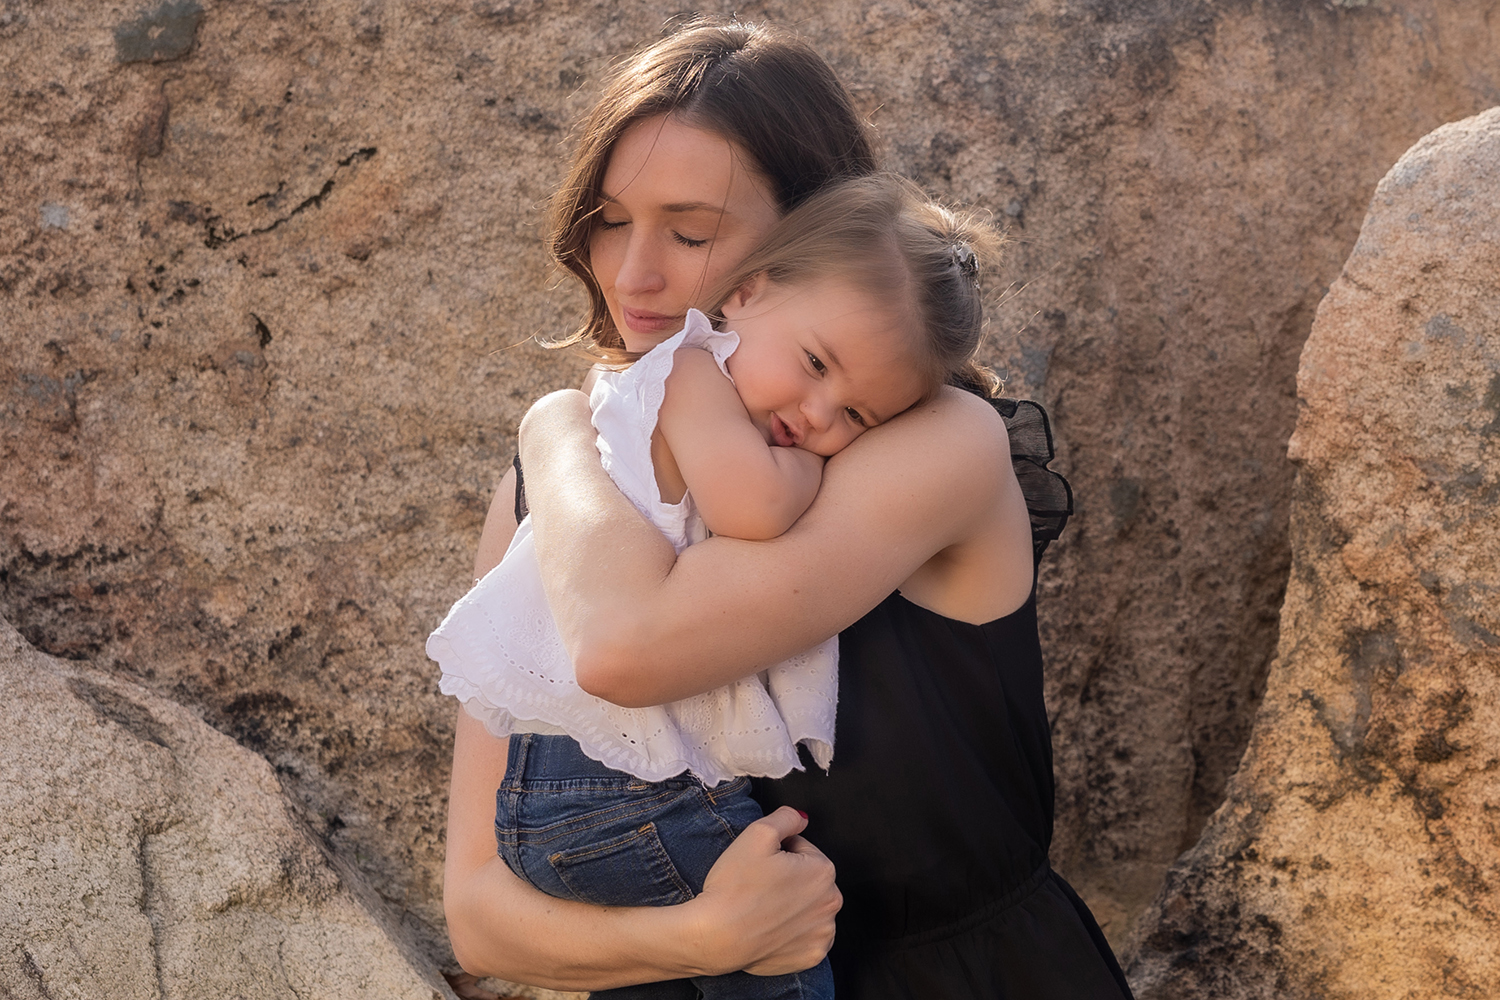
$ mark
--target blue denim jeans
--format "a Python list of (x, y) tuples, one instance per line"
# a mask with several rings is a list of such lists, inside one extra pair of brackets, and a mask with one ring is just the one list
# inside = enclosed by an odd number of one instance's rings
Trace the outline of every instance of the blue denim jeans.
[[(709, 788), (686, 773), (663, 782), (644, 781), (591, 760), (570, 737), (515, 733), (510, 737), (506, 777), (497, 794), (496, 834), (500, 856), (515, 874), (550, 896), (604, 905), (671, 905), (687, 901), (701, 892), (708, 870), (739, 833), (762, 815), (744, 776)], [(742, 973), (661, 982), (592, 993), (594, 1000), (805, 1000), (832, 1000), (832, 977), (826, 957), (817, 967), (798, 974), (764, 977)]]

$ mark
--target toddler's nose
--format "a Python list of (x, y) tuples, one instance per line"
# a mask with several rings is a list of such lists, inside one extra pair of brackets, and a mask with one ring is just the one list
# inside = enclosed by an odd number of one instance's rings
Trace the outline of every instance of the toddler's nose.
[(838, 408), (825, 399), (816, 397), (804, 401), (801, 409), (804, 417), (808, 424), (810, 432), (824, 432), (832, 425), (834, 416)]

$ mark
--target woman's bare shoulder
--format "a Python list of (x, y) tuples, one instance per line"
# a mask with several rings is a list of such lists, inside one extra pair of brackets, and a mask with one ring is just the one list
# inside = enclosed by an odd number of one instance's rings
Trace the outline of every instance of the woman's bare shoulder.
[(925, 435), (937, 429), (960, 430), (990, 430), (984, 437), (996, 437), (1004, 441), (1004, 423), (991, 402), (972, 393), (946, 385), (929, 400), (915, 406), (880, 426), (887, 430), (907, 429), (909, 433)]
[(973, 480), (974, 468), (994, 467), (1008, 469), (1009, 444), (1004, 422), (991, 403), (973, 394), (946, 386), (932, 400), (924, 402), (864, 434), (828, 464), (830, 475), (836, 468), (865, 473), (877, 470), (887, 477), (894, 473), (923, 491), (922, 477), (937, 477), (930, 485), (936, 489), (960, 479), (982, 489), (991, 484)]
[(947, 389), (931, 401), (862, 436), (854, 445), (867, 444), (847, 469), (836, 467), (837, 457), (829, 463), (824, 488), (833, 502), (845, 497), (845, 509), (863, 508), (885, 538), (910, 534), (925, 543), (899, 584), (904, 596), (949, 617), (978, 623), (1007, 614), (1024, 601), (1031, 582), (1030, 525), (1012, 463), (1004, 420), (989, 401), (961, 390)]
[(940, 551), (971, 538), (992, 515), (996, 498), (1014, 478), (1003, 421), (988, 402), (961, 391), (945, 389), (932, 399), (867, 432), (827, 462), (821, 488), (811, 508), (789, 535), (797, 535), (800, 527), (840, 543), (879, 536), (905, 552), (908, 573)]

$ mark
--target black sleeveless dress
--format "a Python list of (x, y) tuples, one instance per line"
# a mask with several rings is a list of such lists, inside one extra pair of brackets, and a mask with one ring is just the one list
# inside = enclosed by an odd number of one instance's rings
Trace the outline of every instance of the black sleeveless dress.
[[(1117, 1000), (1131, 995), (1122, 972), (1086, 904), (1047, 864), (1055, 797), (1034, 592), (1013, 614), (979, 626), (948, 619), (894, 594), (841, 634), (837, 750), (828, 775), (814, 767), (757, 785), (757, 795), (767, 812), (786, 803), (811, 815), (807, 836), (834, 861), (844, 901), (832, 956), (838, 1000)], [(1036, 556), (1056, 537), (1072, 508), (1067, 483), (1044, 467), (1053, 454), (1045, 414), (1034, 403), (995, 401), (1008, 422), (1017, 471), (1032, 514)]]

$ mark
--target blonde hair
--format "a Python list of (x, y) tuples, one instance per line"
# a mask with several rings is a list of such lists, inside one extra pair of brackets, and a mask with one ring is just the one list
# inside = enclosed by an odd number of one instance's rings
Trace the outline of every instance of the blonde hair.
[(992, 226), (971, 212), (957, 212), (933, 202), (916, 185), (894, 174), (880, 173), (827, 185), (778, 222), (751, 254), (718, 285), (709, 299), (716, 309), (736, 291), (762, 274), (771, 282), (784, 285), (829, 278), (841, 279), (909, 313), (913, 332), (918, 334), (917, 352), (931, 393), (947, 383), (990, 398), (998, 394), (1000, 382), (992, 371), (975, 360), (985, 327), (979, 274), (999, 257), (1003, 242)]
[(748, 166), (765, 181), (782, 212), (793, 208), (814, 191), (839, 178), (871, 173), (877, 168), (867, 131), (844, 87), (822, 57), (795, 35), (769, 26), (703, 16), (689, 21), (682, 30), (640, 51), (612, 74), (598, 103), (581, 126), (571, 169), (552, 202), (550, 249), (555, 260), (580, 280), (590, 297), (588, 318), (571, 336), (547, 342), (554, 347), (580, 345), (593, 356), (617, 361), (628, 356), (591, 266), (589, 243), (596, 228), (602, 181), (614, 146), (627, 130), (639, 122), (665, 115), (723, 138), (749, 159)]

